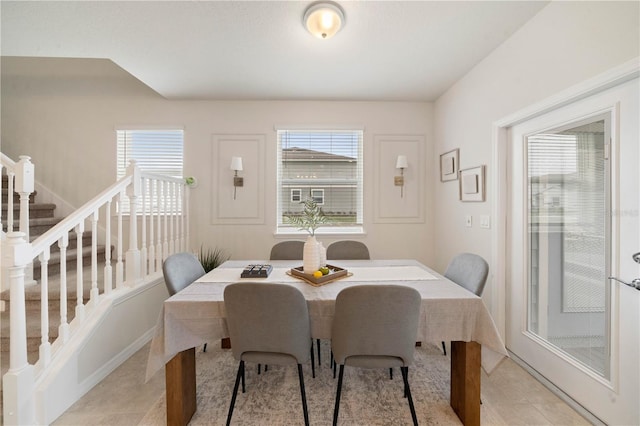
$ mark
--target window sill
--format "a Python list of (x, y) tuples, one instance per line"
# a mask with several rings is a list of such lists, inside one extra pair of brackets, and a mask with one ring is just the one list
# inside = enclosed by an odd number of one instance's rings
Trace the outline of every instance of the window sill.
[[(366, 235), (366, 233), (363, 226), (343, 227), (329, 227), (327, 226), (316, 229), (315, 233), (316, 237), (353, 236), (362, 235)], [(286, 228), (287, 229), (276, 229), (274, 236), (278, 238), (306, 238), (309, 234), (305, 231)]]

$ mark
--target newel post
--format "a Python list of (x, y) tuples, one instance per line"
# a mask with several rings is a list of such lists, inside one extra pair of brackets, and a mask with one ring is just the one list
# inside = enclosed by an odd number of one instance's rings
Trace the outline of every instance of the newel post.
[[(30, 218), (29, 203), (30, 196), (34, 191), (35, 175), (34, 164), (30, 162), (30, 157), (25, 155), (20, 155), (20, 160), (16, 163), (15, 172), (15, 186), (14, 191), (20, 195), (19, 224), (19, 231), (25, 234), (26, 241), (29, 242), (29, 222)], [(24, 273), (27, 282), (33, 281), (33, 266), (30, 260)]]
[(129, 238), (129, 246), (126, 255), (126, 281), (128, 286), (134, 286), (141, 276), (140, 251), (138, 247), (138, 232), (137, 228), (138, 212), (138, 201), (141, 194), (141, 175), (140, 170), (135, 160), (132, 159), (127, 170), (127, 174), (132, 176), (132, 182), (127, 188), (127, 193), (130, 203)]
[(8, 273), (10, 288), (10, 357), (9, 370), (3, 377), (3, 409), (4, 423), (8, 425), (23, 425), (35, 423), (34, 385), (33, 366), (28, 363), (27, 354), (26, 320), (25, 297), (25, 269), (32, 259), (32, 248), (23, 232), (10, 232), (2, 243), (3, 267), (8, 269)]

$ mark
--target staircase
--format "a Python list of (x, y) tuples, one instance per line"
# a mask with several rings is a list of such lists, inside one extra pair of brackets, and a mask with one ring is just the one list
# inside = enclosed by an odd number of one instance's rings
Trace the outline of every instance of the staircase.
[[(167, 295), (159, 266), (166, 256), (189, 248), (189, 189), (183, 179), (143, 172), (132, 159), (125, 175), (64, 218), (55, 217), (56, 205), (37, 202), (38, 196), (34, 192), (34, 166), (26, 155), (16, 162), (0, 152), (0, 168), (7, 171), (10, 191), (30, 195), (20, 203), (13, 195), (2, 194), (2, 259), (0, 270), (3, 276), (0, 298), (0, 366), (2, 370), (2, 411), (0, 423), (15, 424), (50, 424), (89, 389), (97, 384), (133, 353), (141, 348), (152, 335), (159, 310)], [(20, 209), (11, 207), (12, 223), (8, 227), (6, 206), (20, 205)], [(116, 207), (124, 203), (131, 206), (127, 213)], [(19, 233), (18, 228), (28, 234), (31, 244)]]
[[(36, 259), (33, 266), (33, 278), (37, 283), (25, 287), (25, 304), (26, 312), (28, 361), (32, 364), (39, 359), (39, 346), (42, 342), (41, 321), (41, 287), (39, 282), (41, 273), (40, 262)], [(49, 286), (48, 296), (49, 328), (48, 341), (53, 342), (58, 336), (58, 328), (56, 324), (60, 324), (60, 284), (59, 280), (60, 262), (60, 253), (57, 245), (52, 247), (50, 260), (48, 264)], [(63, 219), (55, 216), (56, 204), (37, 203), (37, 193), (33, 192), (30, 197), (29, 230), (31, 242)], [(76, 293), (76, 284), (77, 280), (76, 269), (78, 255), (76, 234), (72, 232), (69, 235), (69, 245), (67, 251), (67, 313), (67, 321), (70, 322), (75, 317)], [(10, 290), (6, 289), (0, 293), (0, 361), (3, 375), (8, 367), (9, 338), (10, 317), (9, 306)], [(81, 256), (83, 265), (91, 265), (91, 232), (83, 232)], [(2, 229), (7, 230), (7, 176), (4, 174), (2, 188)], [(14, 193), (14, 214), (13, 229), (17, 231), (19, 223), (19, 195)], [(84, 285), (83, 300), (89, 299), (90, 281), (86, 270), (83, 279)], [(105, 246), (98, 246), (98, 258), (103, 258)]]

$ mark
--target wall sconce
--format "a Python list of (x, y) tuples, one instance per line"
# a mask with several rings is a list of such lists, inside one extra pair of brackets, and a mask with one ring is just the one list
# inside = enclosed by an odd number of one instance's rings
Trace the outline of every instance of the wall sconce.
[(234, 186), (234, 201), (236, 198), (236, 193), (237, 187), (243, 187), (243, 177), (238, 177), (238, 171), (243, 171), (242, 158), (240, 157), (232, 157), (230, 167), (230, 169), (234, 171), (234, 178), (233, 182)]
[(406, 155), (398, 155), (396, 164), (396, 168), (400, 169), (401, 175), (394, 177), (394, 182), (395, 186), (401, 186), (401, 198), (403, 197), (404, 179), (404, 169), (408, 167), (408, 163)]

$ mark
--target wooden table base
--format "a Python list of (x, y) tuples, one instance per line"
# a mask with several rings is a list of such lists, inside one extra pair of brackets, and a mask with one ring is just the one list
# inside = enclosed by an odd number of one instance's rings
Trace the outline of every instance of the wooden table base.
[(196, 409), (196, 381), (195, 358), (195, 347), (187, 350), (180, 352), (165, 365), (165, 371), (167, 426), (184, 426), (188, 424)]
[(453, 341), (451, 344), (451, 383), (450, 404), (454, 411), (465, 426), (473, 426), (480, 425), (480, 403), (481, 397), (480, 393), (481, 385), (481, 345), (475, 342), (469, 342)]
[[(451, 384), (450, 405), (465, 426), (480, 426), (480, 417), (481, 345), (475, 342), (469, 342), (453, 341), (451, 345)], [(196, 390), (195, 347), (179, 353), (165, 365), (166, 378), (167, 408), (167, 426), (186, 426), (196, 410)]]

